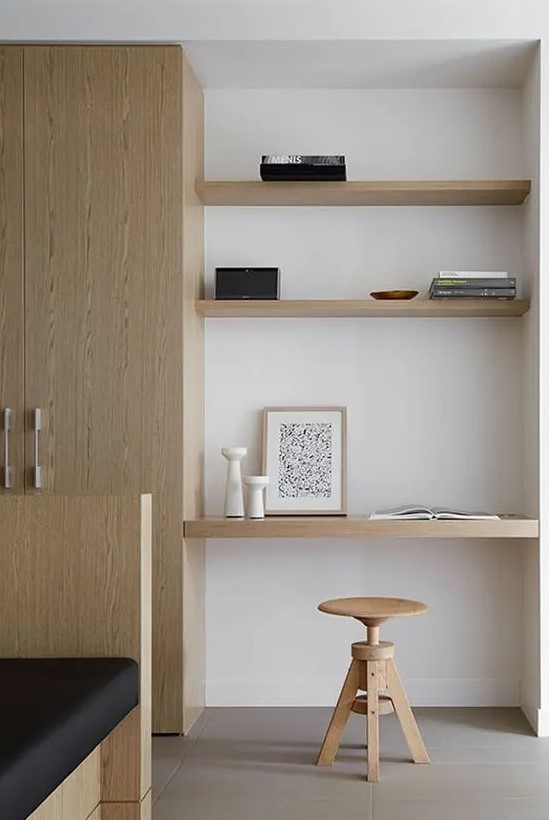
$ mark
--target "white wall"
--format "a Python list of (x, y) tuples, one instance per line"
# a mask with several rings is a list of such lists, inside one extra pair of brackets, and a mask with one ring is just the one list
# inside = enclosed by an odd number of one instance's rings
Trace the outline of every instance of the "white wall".
[(481, 176), (512, 176), (523, 171), (522, 140), (522, 112), (519, 90), (438, 89), (380, 90), (252, 89), (248, 90), (208, 90), (206, 121), (206, 174), (208, 178), (258, 179), (258, 161), (261, 153), (343, 153), (347, 155), (349, 178), (361, 179), (376, 178), (461, 178)]
[(540, 482), (539, 486), (540, 506), (540, 582), (539, 586), (540, 602), (540, 641), (541, 703), (539, 725), (540, 734), (549, 735), (549, 533), (548, 529), (549, 513), (549, 494), (548, 490), (549, 470), (549, 440), (547, 400), (549, 389), (549, 343), (547, 278), (544, 271), (547, 257), (547, 243), (549, 239), (549, 211), (544, 193), (549, 191), (549, 164), (547, 160), (547, 151), (549, 147), (549, 54), (546, 39), (540, 48), (540, 145), (541, 153), (539, 173), (540, 207), (540, 241), (539, 245), (540, 261), (539, 290), (539, 324), (540, 342), (539, 347), (540, 365), (539, 374), (540, 396), (539, 412), (540, 426)]
[[(524, 276), (528, 280), (531, 302), (531, 309), (523, 321), (524, 343), (524, 376), (523, 385), (524, 407), (524, 513), (538, 518), (540, 513), (539, 480), (540, 458), (540, 392), (539, 388), (540, 296), (540, 106), (540, 62), (539, 54), (530, 71), (524, 91), (524, 134), (526, 170), (532, 181), (532, 192), (523, 209), (524, 223)], [(525, 542), (523, 556), (523, 599), (524, 603), (523, 676), (521, 690), (521, 703), (533, 726), (539, 726), (541, 639), (540, 616), (540, 550), (537, 542)]]
[[(319, 320), (208, 320), (206, 336), (206, 452), (207, 512), (221, 513), (224, 473), (221, 445), (246, 445), (251, 449), (244, 470), (259, 470), (261, 407), (275, 404), (343, 404), (349, 408), (349, 506), (351, 514), (409, 500), (520, 511), (522, 504), (522, 332), (520, 320), (401, 321)], [(400, 667), (413, 701), (426, 704), (519, 704), (522, 599), (520, 546), (501, 542), (330, 541), (300, 542), (271, 541), (209, 542), (207, 578), (207, 694), (209, 704), (316, 704), (332, 702), (346, 666), (349, 640), (361, 633), (356, 625), (314, 612), (320, 599), (349, 594), (390, 594), (424, 599), (432, 609), (424, 618), (390, 624), (385, 633), (397, 641)], [(524, 169), (521, 95), (514, 91), (263, 91), (208, 91), (206, 98), (206, 161), (208, 178), (255, 178), (260, 153), (347, 153), (352, 178), (521, 177)], [(423, 290), (440, 267), (474, 267), (522, 273), (522, 213), (513, 208), (209, 209), (207, 213), (206, 256), (209, 281), (216, 265), (281, 265), (283, 297), (359, 297), (378, 287), (421, 285)]]

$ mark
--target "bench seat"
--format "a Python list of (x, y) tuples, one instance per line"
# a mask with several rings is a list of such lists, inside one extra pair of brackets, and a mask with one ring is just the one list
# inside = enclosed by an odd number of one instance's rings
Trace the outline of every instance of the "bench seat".
[(59, 659), (0, 659), (0, 820), (24, 820), (65, 780), (139, 702), (139, 668), (135, 661), (123, 658), (65, 658)]

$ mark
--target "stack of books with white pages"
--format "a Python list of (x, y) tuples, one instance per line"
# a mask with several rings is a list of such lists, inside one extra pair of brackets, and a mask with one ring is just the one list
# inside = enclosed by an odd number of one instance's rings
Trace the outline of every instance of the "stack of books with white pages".
[(506, 271), (472, 271), (446, 270), (439, 272), (439, 275), (432, 280), (429, 292), (430, 299), (451, 298), (503, 299), (507, 300), (516, 298), (516, 277), (510, 277)]
[(417, 505), (410, 505), (380, 510), (372, 512), (369, 517), (370, 520), (500, 520), (500, 516), (484, 512), (471, 512), (458, 510), (446, 507), (428, 507)]

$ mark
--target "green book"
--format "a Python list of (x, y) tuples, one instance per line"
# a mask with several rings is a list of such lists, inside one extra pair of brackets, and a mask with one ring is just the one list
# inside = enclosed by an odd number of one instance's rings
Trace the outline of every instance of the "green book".
[(431, 287), (450, 287), (455, 286), (480, 288), (484, 287), (497, 288), (507, 288), (516, 287), (516, 277), (502, 278), (437, 278), (432, 279)]

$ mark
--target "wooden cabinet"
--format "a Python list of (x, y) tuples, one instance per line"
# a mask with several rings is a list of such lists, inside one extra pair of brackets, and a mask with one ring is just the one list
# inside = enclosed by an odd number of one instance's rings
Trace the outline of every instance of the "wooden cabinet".
[[(203, 364), (201, 321), (194, 313), (194, 300), (200, 297), (203, 262), (202, 206), (194, 190), (202, 180), (203, 120), (202, 93), (179, 46), (31, 46), (2, 48), (0, 114), (4, 122), (1, 164), (3, 191), (0, 200), (1, 233), (0, 364), (10, 375), (1, 384), (0, 407), (20, 405), (10, 440), (17, 491), (23, 491), (23, 458), (26, 490), (34, 492), (36, 459), (34, 410), (42, 411), (38, 450), (43, 492), (108, 494), (153, 493), (153, 631), (155, 731), (183, 732), (185, 701), (183, 689), (183, 518), (200, 514), (202, 441), (201, 423), (202, 390), (185, 390), (190, 378), (199, 378)], [(183, 456), (185, 436), (192, 465), (184, 481)], [(202, 585), (200, 559), (197, 584)]]
[[(23, 492), (23, 410), (24, 404), (23, 371), (24, 329), (23, 300), (23, 77), (22, 69), (23, 48), (16, 46), (0, 46), (0, 422), (2, 433), (0, 445), (1, 460), (0, 479), (0, 492)], [(9, 464), (9, 477), (5, 474)]]
[[(182, 213), (181, 52), (178, 48), (34, 47), (25, 51), (25, 213), (26, 253), (25, 278), (26, 328), (25, 361), (27, 409), (42, 408), (41, 457), (44, 488), (56, 492), (134, 492), (158, 490), (159, 467), (171, 484), (180, 482), (181, 456), (169, 441), (181, 440), (182, 416), (180, 389), (182, 337), (181, 291), (182, 275)], [(33, 446), (28, 441), (27, 469), (32, 474)], [(169, 371), (174, 390), (161, 389)], [(169, 429), (158, 435), (169, 418)]]

